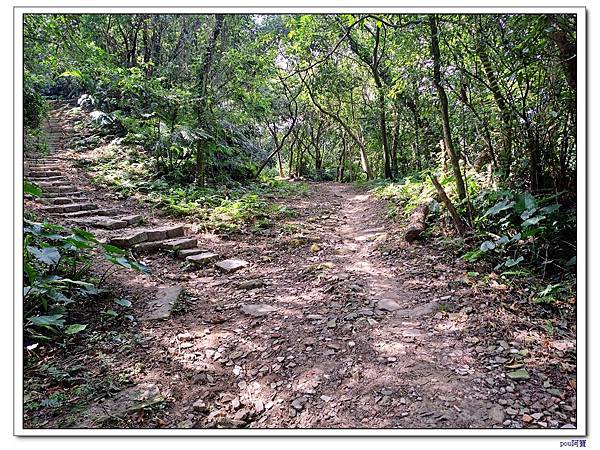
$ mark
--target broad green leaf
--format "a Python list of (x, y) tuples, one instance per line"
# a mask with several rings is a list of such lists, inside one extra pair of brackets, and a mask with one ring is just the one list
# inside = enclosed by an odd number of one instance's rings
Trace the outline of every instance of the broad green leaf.
[(484, 215), (484, 217), (493, 216), (497, 214), (502, 211), (512, 208), (515, 203), (515, 202), (506, 199), (499, 202), (491, 208), (486, 211)]
[(569, 260), (566, 264), (568, 267), (576, 265), (576, 256), (571, 257)]
[(516, 196), (516, 200), (514, 206), (516, 213), (520, 214), (527, 210), (531, 210), (537, 207), (537, 202), (534, 196), (528, 193), (524, 193)]
[(551, 214), (559, 210), (561, 206), (560, 204), (554, 204), (541, 208), (539, 212), (542, 214), (546, 214), (547, 215)]
[(519, 258), (514, 259), (510, 258), (506, 260), (505, 265), (507, 267), (512, 267), (518, 264), (524, 260), (524, 257), (522, 256), (517, 257)]
[(56, 247), (47, 247), (41, 248), (30, 246), (28, 246), (27, 249), (35, 258), (41, 262), (50, 266), (57, 264), (60, 259), (60, 253)]
[(495, 245), (494, 242), (488, 240), (483, 242), (480, 247), (480, 251), (485, 252), (486, 252), (495, 248), (496, 247), (496, 243)]
[(56, 314), (54, 315), (29, 317), (28, 320), (34, 325), (45, 327), (63, 327), (65, 321), (62, 314)]
[(546, 216), (536, 216), (526, 220), (522, 223), (522, 227), (526, 227), (537, 224), (544, 219), (545, 219)]
[(25, 194), (27, 194), (36, 197), (40, 197), (42, 194), (42, 190), (36, 185), (26, 180), (25, 179), (23, 189)]
[(86, 329), (87, 325), (83, 324), (72, 324), (67, 326), (65, 330), (65, 334), (70, 335), (72, 335), (80, 332)]

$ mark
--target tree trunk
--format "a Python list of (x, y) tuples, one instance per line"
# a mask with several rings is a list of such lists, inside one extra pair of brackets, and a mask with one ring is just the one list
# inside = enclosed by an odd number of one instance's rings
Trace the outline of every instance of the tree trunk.
[(423, 203), (416, 208), (411, 215), (408, 226), (405, 233), (405, 240), (408, 242), (412, 242), (420, 237), (421, 233), (426, 229), (426, 222), (429, 210), (429, 203)]
[(484, 49), (480, 48), (478, 54), (483, 66), (484, 72), (488, 81), (489, 87), (492, 93), (500, 114), (502, 125), (501, 131), (502, 135), (502, 142), (499, 157), (502, 171), (506, 179), (510, 176), (512, 161), (512, 147), (513, 143), (511, 119), (512, 114), (500, 90), (496, 76), (492, 68), (491, 63)]
[(464, 235), (466, 231), (466, 228), (462, 218), (456, 210), (438, 180), (434, 175), (430, 175), (430, 178), (436, 189), (440, 198), (449, 212), (452, 218), (454, 224), (457, 230), (460, 235)]
[(563, 67), (569, 86), (574, 90), (576, 90), (577, 84), (577, 47), (576, 42), (571, 41), (567, 32), (562, 29), (556, 22), (555, 14), (548, 14), (546, 17), (546, 25), (550, 28), (554, 30), (550, 32), (550, 37), (555, 43), (559, 51)]
[[(207, 87), (209, 77), (209, 73), (214, 57), (214, 52), (217, 40), (221, 32), (224, 20), (224, 14), (215, 14), (215, 24), (205, 53), (201, 70), (199, 74), (199, 98), (196, 106), (197, 112), (197, 124), (199, 129), (205, 126), (208, 114)], [(197, 145), (197, 170), (196, 177), (197, 183), (201, 186), (205, 186), (205, 150), (203, 141), (199, 139)]]
[(437, 91), (440, 103), (440, 111), (441, 115), (445, 147), (449, 154), (452, 165), (458, 196), (463, 201), (466, 197), (466, 190), (460, 167), (459, 158), (453, 145), (450, 127), (448, 105), (448, 98), (444, 88), (441, 83), (440, 58), (440, 54), (438, 36), (437, 20), (435, 15), (430, 15), (429, 20), (431, 32), (431, 48), (434, 65), (434, 72), (433, 83)]
[(330, 117), (337, 122), (359, 147), (360, 152), (361, 166), (367, 177), (367, 181), (373, 179), (373, 175), (370, 166), (365, 145), (355, 132), (337, 115), (326, 110), (318, 103), (311, 90), (304, 78), (301, 78), (303, 83), (306, 87), (312, 102), (322, 113)]
[(199, 186), (204, 187), (205, 185), (205, 155), (204, 140), (198, 140), (196, 144), (196, 182)]
[(344, 175), (344, 171), (346, 152), (346, 143), (345, 136), (342, 135), (342, 148), (340, 156), (336, 173), (336, 181), (341, 182), (343, 181)]

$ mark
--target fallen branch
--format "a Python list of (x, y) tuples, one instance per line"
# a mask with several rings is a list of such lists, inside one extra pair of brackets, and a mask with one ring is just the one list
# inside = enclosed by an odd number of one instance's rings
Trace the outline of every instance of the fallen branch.
[(436, 189), (440, 198), (449, 212), (451, 216), (455, 226), (458, 232), (462, 237), (466, 232), (466, 228), (462, 218), (456, 210), (453, 205), (451, 201), (448, 197), (439, 181), (436, 176), (430, 174), (430, 178)]
[(414, 210), (410, 217), (409, 224), (405, 233), (405, 240), (408, 242), (412, 242), (420, 237), (421, 233), (426, 229), (426, 222), (429, 211), (429, 202), (420, 205)]

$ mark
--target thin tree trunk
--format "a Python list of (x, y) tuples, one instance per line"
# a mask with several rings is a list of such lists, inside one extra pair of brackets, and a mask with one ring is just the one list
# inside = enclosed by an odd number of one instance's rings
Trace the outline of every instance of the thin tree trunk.
[[(217, 40), (221, 32), (224, 21), (224, 14), (215, 14), (215, 24), (205, 54), (201, 70), (199, 74), (200, 78), (199, 83), (199, 97), (197, 107), (197, 122), (198, 128), (205, 127), (208, 115), (207, 88), (210, 68), (213, 62), (215, 49)], [(203, 141), (199, 139), (197, 145), (197, 151), (196, 155), (197, 163), (197, 171), (196, 175), (197, 183), (201, 186), (205, 186), (205, 146)]]
[(466, 232), (466, 228), (462, 218), (455, 208), (441, 185), (438, 180), (434, 175), (430, 175), (430, 178), (436, 189), (440, 198), (446, 207), (450, 214), (452, 218), (454, 224), (457, 230), (460, 235), (464, 235)]
[(316, 99), (313, 94), (305, 79), (301, 77), (302, 81), (306, 87), (313, 104), (324, 114), (330, 117), (337, 122), (359, 147), (360, 154), (361, 166), (368, 179), (369, 180), (373, 179), (373, 175), (370, 166), (365, 145), (355, 132), (351, 129), (349, 125), (344, 122), (339, 116), (324, 109)]
[(445, 147), (449, 154), (452, 165), (458, 195), (461, 200), (466, 199), (466, 190), (460, 167), (459, 159), (453, 144), (450, 127), (448, 105), (448, 98), (444, 88), (441, 83), (440, 58), (440, 54), (438, 36), (437, 20), (435, 15), (430, 15), (429, 20), (431, 32), (431, 47), (434, 65), (434, 72), (433, 83), (437, 91), (440, 103), (440, 111), (441, 115)]

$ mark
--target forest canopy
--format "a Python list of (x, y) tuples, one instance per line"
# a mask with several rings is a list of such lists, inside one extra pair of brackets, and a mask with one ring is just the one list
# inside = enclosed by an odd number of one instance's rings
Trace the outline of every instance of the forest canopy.
[(576, 124), (576, 28), (574, 15), (392, 15), (388, 14), (292, 15), (126, 15), (89, 14), (83, 15), (25, 15), (25, 124), (36, 125), (36, 94), (59, 94), (79, 99), (85, 93), (94, 108), (112, 116), (151, 151), (158, 171), (204, 182), (228, 176), (239, 180), (256, 175), (266, 157), (271, 156), (281, 175), (344, 180), (405, 177), (423, 169), (450, 164), (456, 176), (470, 166), (480, 171), (489, 164), (490, 176), (508, 186), (532, 191), (573, 188), (575, 176)]

